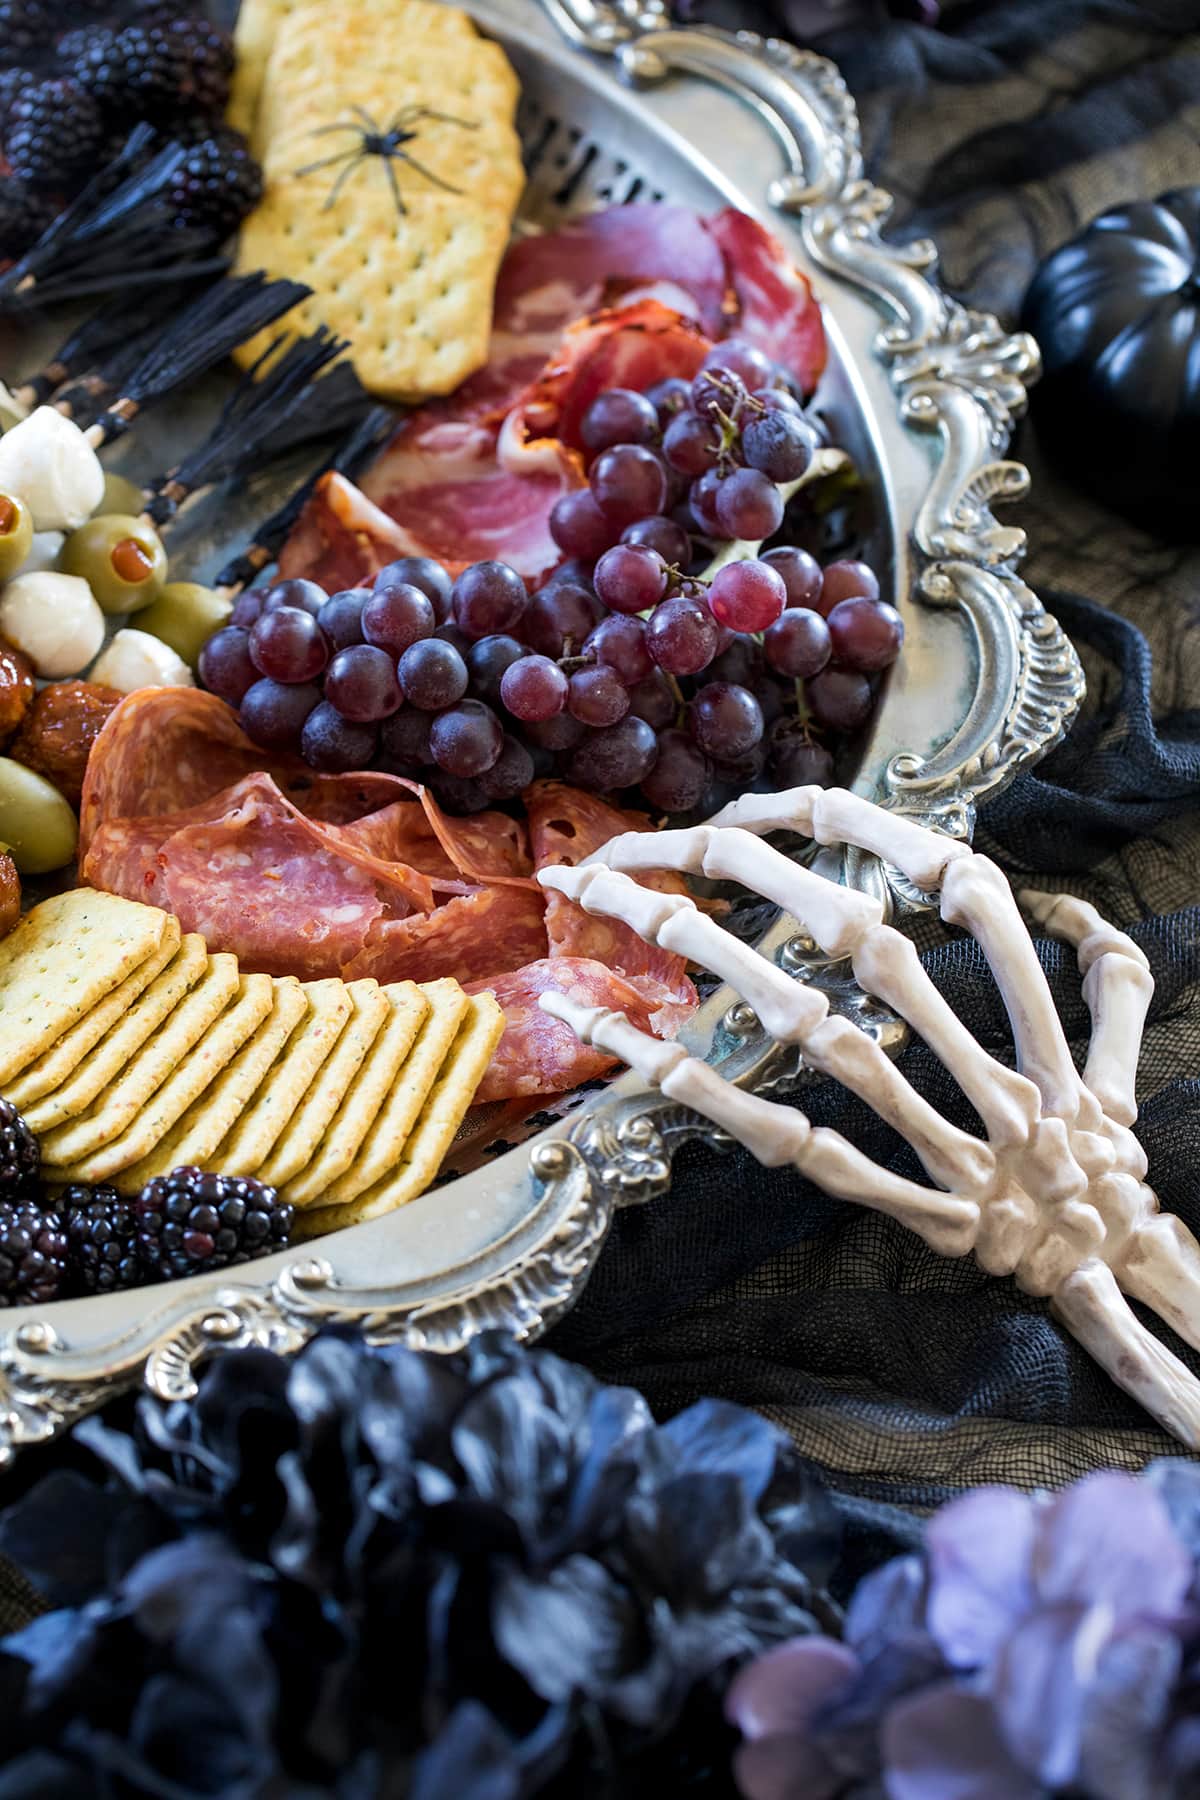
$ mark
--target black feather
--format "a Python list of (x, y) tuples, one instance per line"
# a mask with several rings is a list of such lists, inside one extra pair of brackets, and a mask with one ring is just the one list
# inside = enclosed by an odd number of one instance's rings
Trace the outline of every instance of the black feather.
[(149, 126), (138, 125), (116, 157), (92, 179), (35, 243), (0, 279), (0, 311), (22, 310), (88, 294), (181, 279), (189, 275), (220, 272), (228, 264), (218, 253), (218, 233), (205, 226), (180, 227), (167, 196), (168, 185), (187, 149), (179, 143), (163, 143)]
[(394, 431), (397, 413), (387, 406), (376, 406), (356, 425), (343, 442), (256, 532), (254, 542), (225, 566), (215, 579), (215, 586), (226, 591), (237, 591), (246, 586), (275, 559), (320, 480), (328, 473), (335, 472), (351, 477)]
[[(254, 473), (273, 453), (265, 447), (302, 401), (310, 394), (319, 371), (347, 348), (347, 343), (322, 326), (311, 336), (297, 339), (278, 357), (273, 343), (233, 391), (209, 437), (158, 483), (147, 510), (157, 525), (167, 523), (187, 496), (217, 482)], [(275, 360), (263, 373), (263, 364)]]
[(305, 285), (287, 280), (270, 280), (260, 271), (250, 275), (227, 278), (213, 284), (169, 323), (121, 384), (121, 399), (96, 421), (94, 429), (105, 443), (127, 430), (133, 416), (145, 406), (168, 396), (215, 365), (236, 347), (278, 319), (312, 291)]

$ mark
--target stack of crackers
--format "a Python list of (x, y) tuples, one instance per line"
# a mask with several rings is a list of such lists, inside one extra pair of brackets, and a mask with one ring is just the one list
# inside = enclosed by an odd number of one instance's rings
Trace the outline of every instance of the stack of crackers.
[(18, 1107), (39, 1140), (47, 1182), (109, 1182), (121, 1192), (136, 1192), (149, 1179), (185, 1165), (266, 1180), (303, 1213), (303, 1236), (381, 1215), (422, 1193), (436, 1174), (500, 1038), (504, 1017), (490, 993), (468, 998), (455, 980), (381, 985), (373, 980), (307, 982), (241, 972), (233, 955), (209, 953), (201, 936), (182, 933), (177, 920), (155, 908), (83, 888), (34, 906), (0, 947), (0, 1092)]
[[(448, 393), (486, 360), (495, 280), (525, 179), (514, 121), (519, 84), (500, 46), (481, 37), (465, 13), (429, 0), (341, 0), (334, 13), (326, 0), (243, 0), (236, 27), (237, 69), (229, 121), (247, 133), (264, 169), (265, 195), (242, 229), (236, 268), (298, 279), (312, 286), (313, 296), (287, 316), (294, 335), (323, 323), (349, 340), (355, 366), (366, 387), (387, 399), (408, 400)], [(268, 347), (277, 330), (271, 327), (238, 353), (247, 364)], [(377, 141), (395, 135), (394, 155), (382, 154)]]

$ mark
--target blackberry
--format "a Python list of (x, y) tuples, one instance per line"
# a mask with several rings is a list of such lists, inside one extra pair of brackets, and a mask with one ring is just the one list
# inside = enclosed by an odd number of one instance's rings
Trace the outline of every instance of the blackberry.
[(61, 0), (0, 0), (0, 65), (11, 66), (27, 64), (52, 42), (58, 24), (56, 15)]
[(106, 40), (98, 38), (83, 51), (74, 64), (76, 77), (109, 115), (127, 123), (142, 119), (173, 126), (181, 112), (217, 117), (224, 111), (234, 64), (230, 37), (204, 19), (155, 17), (148, 22), (129, 24)]
[(185, 225), (210, 226), (222, 239), (234, 230), (259, 201), (262, 193), (262, 174), (259, 165), (251, 155), (245, 139), (239, 132), (222, 127), (192, 145), (172, 178), (167, 194), (176, 218)]
[(36, 78), (31, 71), (23, 67), (0, 68), (0, 144), (4, 140), (11, 108), (18, 95), (35, 84)]
[(92, 168), (104, 135), (104, 120), (98, 104), (74, 79), (55, 76), (37, 82), (17, 95), (11, 106), (5, 143), (6, 153), (13, 172), (39, 189), (68, 190)]
[(45, 196), (38, 194), (24, 182), (10, 176), (0, 179), (0, 261), (15, 260), (34, 244), (55, 216), (55, 209)]
[(167, 1279), (233, 1266), (286, 1247), (289, 1241), (294, 1208), (278, 1201), (275, 1190), (253, 1179), (207, 1173), (186, 1165), (147, 1183), (136, 1201), (138, 1254), (147, 1279)]
[(64, 1221), (68, 1245), (68, 1271), (73, 1291), (85, 1293), (105, 1293), (136, 1286), (142, 1277), (137, 1252), (138, 1217), (134, 1201), (107, 1185), (74, 1184), (63, 1189), (57, 1198), (57, 1208)]
[(42, 1209), (28, 1201), (0, 1200), (0, 1307), (45, 1303), (58, 1297), (65, 1277), (68, 1247), (60, 1216), (54, 1211)]
[(36, 1198), (40, 1192), (40, 1151), (35, 1137), (14, 1105), (5, 1099), (0, 1099), (0, 1202), (13, 1203)]
[(74, 75), (76, 65), (91, 55), (103, 55), (109, 52), (115, 32), (112, 27), (104, 24), (92, 23), (75, 26), (58, 37), (54, 52), (63, 72)]

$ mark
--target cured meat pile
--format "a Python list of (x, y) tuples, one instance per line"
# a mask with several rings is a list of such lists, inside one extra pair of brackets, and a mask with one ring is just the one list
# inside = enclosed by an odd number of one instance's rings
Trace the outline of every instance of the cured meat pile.
[(751, 217), (730, 208), (708, 219), (678, 205), (630, 204), (591, 214), (559, 231), (520, 239), (507, 252), (497, 284), (489, 362), (451, 397), (411, 413), (359, 488), (338, 473), (324, 476), (281, 557), (282, 576), (313, 578), (330, 592), (368, 582), (385, 565), (404, 555), (430, 555), (454, 574), (480, 559), (501, 559), (536, 587), (562, 559), (547, 527), (551, 507), (564, 492), (586, 484), (575, 428), (589, 402), (604, 389), (623, 384), (641, 390), (672, 375), (693, 376), (712, 341), (732, 334), (766, 352), (811, 392), (825, 364), (825, 340), (818, 304), (779, 242)]
[[(646, 819), (554, 781), (534, 784), (525, 797), (526, 822), (492, 811), (453, 819), (418, 785), (386, 773), (317, 775), (295, 756), (265, 754), (243, 733), (231, 708), (211, 694), (184, 688), (146, 688), (122, 700), (102, 730), (90, 755), (81, 804), (79, 867), (84, 883), (168, 909), (215, 950), (234, 951), (244, 969), (277, 975), (373, 977), (381, 982), (454, 976), (472, 991), (492, 989), (504, 1010), (508, 1026), (477, 1098), (484, 1102), (565, 1091), (606, 1071), (613, 1063), (537, 1008), (538, 994), (554, 987), (592, 1004), (621, 1009), (643, 1027), (671, 1037), (697, 1002), (682, 959), (648, 946), (622, 925), (591, 918), (572, 902), (541, 890), (533, 875), (548, 863), (577, 863), (619, 831), (650, 828)], [(683, 891), (678, 876), (650, 877), (664, 891)]]

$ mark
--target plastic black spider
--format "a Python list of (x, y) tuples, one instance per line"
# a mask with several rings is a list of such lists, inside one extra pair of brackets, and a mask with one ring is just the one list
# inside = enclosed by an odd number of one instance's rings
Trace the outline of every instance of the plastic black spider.
[(477, 122), (464, 120), (418, 104), (412, 104), (400, 110), (385, 131), (361, 106), (353, 105), (350, 110), (356, 117), (319, 128), (313, 132), (314, 136), (347, 131), (357, 134), (359, 142), (347, 150), (309, 164), (296, 172), (301, 177), (341, 163), (345, 165), (338, 175), (322, 208), (326, 212), (333, 207), (344, 185), (358, 164), (369, 156), (379, 156), (383, 161), (399, 216), (405, 216), (406, 210), (394, 164), (402, 161), (443, 190), (456, 194), (462, 191), (435, 174), (416, 159), (406, 147), (420, 136), (419, 126), (426, 121), (444, 122), (471, 130), (477, 129)]

